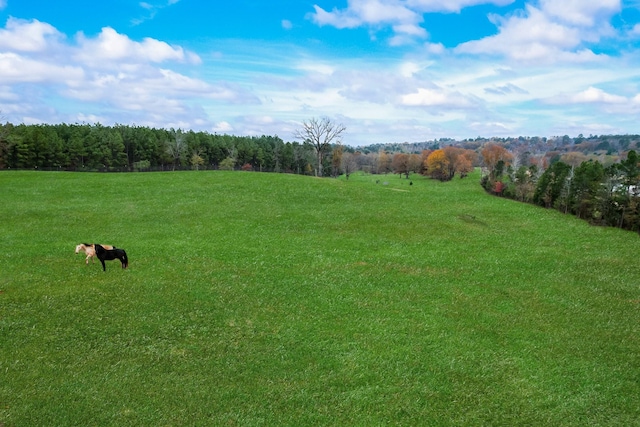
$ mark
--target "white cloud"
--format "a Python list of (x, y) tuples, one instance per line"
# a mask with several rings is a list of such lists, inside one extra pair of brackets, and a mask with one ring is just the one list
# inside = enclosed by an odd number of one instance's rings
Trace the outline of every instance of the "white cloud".
[(401, 75), (406, 78), (409, 78), (413, 76), (419, 72), (422, 68), (418, 63), (410, 61), (406, 61), (402, 63), (401, 63), (399, 67), (398, 67)]
[(454, 12), (456, 13), (467, 7), (485, 4), (493, 4), (499, 6), (507, 5), (513, 3), (514, 0), (450, 0), (446, 1), (438, 0), (408, 0), (407, 3), (410, 7), (424, 13), (429, 12), (445, 12), (450, 13)]
[(523, 12), (506, 18), (495, 16), (490, 17), (498, 27), (498, 34), (481, 39), (462, 43), (454, 51), (458, 53), (483, 54), (503, 56), (518, 61), (551, 63), (560, 61), (575, 62), (597, 61), (606, 57), (596, 54), (586, 46), (590, 43), (597, 42), (603, 37), (612, 35), (613, 31), (608, 21), (612, 15), (620, 10), (620, 0), (587, 1), (569, 0), (561, 2), (553, 0), (541, 0), (539, 7), (528, 4)]
[(293, 66), (299, 70), (308, 72), (312, 74), (319, 74), (323, 75), (328, 76), (332, 75), (335, 71), (335, 66), (326, 62), (312, 61), (306, 61), (298, 63)]
[[(344, 28), (367, 27), (371, 34), (389, 34), (389, 43), (413, 44), (374, 55), (351, 56), (314, 48), (323, 42), (296, 45), (238, 40), (213, 41), (197, 53), (152, 37), (136, 40), (109, 27), (96, 34), (67, 38), (51, 25), (36, 21), (10, 20), (0, 32), (0, 109), (12, 122), (85, 121), (109, 123), (135, 123), (142, 126), (177, 127), (247, 135), (276, 134), (289, 141), (298, 122), (311, 116), (339, 117), (349, 128), (346, 144), (423, 140), (440, 137), (539, 135), (588, 133), (591, 128), (610, 122), (610, 129), (637, 132), (637, 118), (640, 113), (640, 88), (637, 78), (637, 48), (632, 33), (640, 34), (640, 24), (626, 27), (625, 54), (607, 56), (594, 54), (609, 40), (609, 20), (618, 2), (595, 2), (556, 4), (539, 0), (507, 17), (491, 16), (497, 35), (449, 49), (437, 41), (431, 42), (421, 15), (426, 11), (454, 12), (470, 5), (489, 3), (481, 0), (353, 0), (344, 8), (327, 12), (317, 7), (316, 23)], [(281, 27), (286, 30), (291, 22), (284, 20)], [(507, 5), (510, 0), (492, 2)]]
[(348, 28), (355, 28), (361, 26), (363, 23), (362, 19), (353, 14), (348, 14), (334, 9), (333, 12), (328, 12), (319, 6), (314, 5), (315, 13), (310, 15), (313, 21), (320, 26), (328, 25), (333, 26), (339, 29)]
[(584, 91), (579, 93), (571, 98), (571, 101), (577, 103), (610, 103), (612, 104), (625, 103), (629, 101), (626, 97), (615, 95), (609, 94), (602, 90), (594, 87), (590, 87)]
[(457, 13), (466, 7), (483, 4), (494, 4), (500, 6), (511, 4), (515, 0), (451, 0), (447, 1), (437, 0), (348, 0), (346, 9), (335, 8), (330, 12), (317, 5), (313, 5), (316, 12), (309, 15), (312, 21), (320, 26), (329, 25), (339, 29), (365, 27), (371, 27), (377, 29), (388, 26), (393, 30), (394, 34), (389, 41), (391, 45), (401, 45), (406, 44), (416, 39), (423, 39), (428, 37), (428, 30), (422, 27), (424, 14), (436, 12)]
[(104, 27), (96, 39), (87, 38), (84, 34), (78, 34), (77, 38), (79, 46), (76, 56), (78, 60), (93, 63), (109, 61), (152, 62), (158, 63), (166, 61), (189, 61), (193, 63), (198, 63), (202, 60), (194, 53), (187, 53), (180, 47), (173, 47), (166, 43), (152, 38), (146, 38), (141, 42), (133, 41), (125, 35), (120, 34), (110, 27)]
[(548, 102), (554, 104), (627, 104), (631, 101), (627, 97), (610, 94), (598, 88), (592, 87), (587, 88), (587, 89), (571, 95), (559, 95), (550, 99)]
[(413, 107), (438, 107), (462, 109), (472, 107), (472, 102), (466, 97), (458, 92), (451, 92), (438, 89), (418, 88), (416, 92), (404, 95), (401, 97), (403, 105)]
[(15, 53), (0, 53), (0, 79), (3, 83), (48, 82), (59, 83), (68, 82), (83, 78), (84, 74), (83, 70), (79, 67), (65, 65), (61, 65), (40, 61), (19, 55)]
[(426, 50), (427, 53), (435, 55), (440, 55), (444, 53), (445, 53), (446, 49), (442, 43), (425, 43), (424, 46)]
[[(462, 45), (459, 50), (463, 52), (476, 53), (505, 54), (516, 59), (536, 59), (577, 49), (583, 41), (597, 42), (602, 36), (613, 36), (616, 32), (607, 20), (621, 9), (621, 0), (539, 0), (526, 4), (523, 11), (505, 19), (497, 16), (490, 17), (499, 27), (500, 33), (496, 36)], [(423, 27), (424, 13), (459, 13), (463, 8), (484, 4), (503, 6), (513, 3), (513, 0), (451, 0), (446, 2), (439, 0), (348, 0), (346, 8), (328, 11), (314, 4), (315, 13), (310, 14), (310, 18), (319, 26), (327, 25), (342, 29), (348, 28), (369, 27), (374, 31), (386, 27), (392, 28), (394, 34), (390, 39), (390, 45), (402, 45), (414, 40), (428, 38), (429, 32)], [(574, 55), (572, 60), (581, 60), (588, 59), (584, 52), (580, 55)]]
[[(4, 29), (0, 29), (0, 81), (18, 88), (25, 94), (19, 99), (30, 106), (24, 108), (13, 105), (12, 95), (17, 89), (4, 92), (0, 109), (12, 115), (11, 120), (15, 122), (27, 122), (42, 116), (64, 121), (96, 118), (108, 122), (132, 122), (165, 127), (167, 115), (175, 119), (177, 123), (206, 123), (206, 115), (198, 103), (207, 100), (229, 103), (259, 104), (258, 98), (238, 85), (221, 81), (212, 83), (186, 75), (167, 65), (189, 66), (203, 62), (197, 54), (155, 39), (146, 38), (138, 42), (108, 27), (92, 38), (81, 33), (71, 42), (51, 25), (37, 21), (26, 21), (10, 19)], [(49, 101), (56, 105), (60, 100), (76, 109), (79, 113), (65, 116), (48, 106)], [(102, 112), (105, 106), (116, 109), (106, 115)]]
[(0, 29), (0, 49), (4, 49), (23, 52), (40, 52), (44, 51), (53, 43), (64, 38), (63, 34), (59, 32), (52, 26), (37, 20), (27, 21), (13, 18), (9, 18), (4, 29)]
[(605, 21), (611, 16), (621, 10), (621, 0), (616, 0), (540, 0), (541, 8), (547, 15), (560, 21), (573, 25), (590, 28)]
[(405, 36), (425, 37), (428, 33), (418, 25), (424, 20), (420, 14), (406, 6), (404, 2), (392, 0), (350, 0), (347, 9), (339, 10), (335, 8), (330, 12), (314, 4), (315, 13), (311, 15), (311, 19), (319, 26), (329, 25), (340, 29), (367, 26), (377, 27), (392, 26), (395, 32)]
[(211, 129), (211, 131), (221, 133), (228, 133), (233, 131), (233, 127), (230, 123), (226, 121), (222, 121), (215, 124)]
[(402, 34), (414, 37), (423, 38), (427, 37), (428, 35), (427, 31), (423, 28), (417, 25), (409, 24), (399, 24), (392, 27), (395, 33)]

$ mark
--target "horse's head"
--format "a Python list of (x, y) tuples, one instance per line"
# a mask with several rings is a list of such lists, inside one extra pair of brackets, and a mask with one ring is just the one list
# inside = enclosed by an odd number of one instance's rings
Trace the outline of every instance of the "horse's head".
[(77, 245), (75, 249), (75, 253), (77, 254), (83, 249), (83, 245), (82, 244), (78, 244), (80, 245)]

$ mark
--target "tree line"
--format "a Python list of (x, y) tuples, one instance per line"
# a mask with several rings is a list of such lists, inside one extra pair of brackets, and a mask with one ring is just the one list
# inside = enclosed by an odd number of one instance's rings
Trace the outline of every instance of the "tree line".
[(314, 154), (305, 144), (296, 142), (285, 142), (277, 136), (267, 136), (253, 137), (211, 133), (121, 125), (107, 126), (96, 124), (14, 125), (8, 122), (0, 127), (0, 169), (46, 169), (76, 171), (136, 171), (190, 169), (248, 169), (260, 171), (277, 171), (297, 173), (309, 173)]
[(549, 208), (556, 209), (566, 214), (572, 214), (595, 225), (618, 227), (640, 233), (640, 156), (632, 149), (622, 155), (619, 161), (605, 165), (596, 159), (585, 159), (571, 151), (560, 157), (553, 157), (549, 163), (532, 160), (524, 163), (505, 148), (495, 144), (487, 144), (481, 151), (484, 167), (481, 182), (486, 191), (496, 195)]
[[(370, 152), (343, 145), (340, 138), (346, 127), (324, 118), (307, 120), (295, 135), (300, 141), (286, 142), (277, 136), (243, 136), (124, 125), (106, 126), (98, 124), (49, 124), (27, 125), (0, 124), (0, 169), (27, 169), (81, 171), (159, 171), (192, 169), (199, 170), (210, 169), (279, 172), (327, 176), (349, 175), (357, 170), (377, 174), (395, 173), (408, 178), (411, 173), (424, 173), (427, 149), (420, 153), (394, 152), (388, 149)], [(394, 149), (403, 150), (400, 144)]]
[(277, 136), (243, 136), (123, 125), (103, 126), (99, 124), (15, 125), (8, 123), (0, 126), (0, 169), (30, 169), (84, 171), (138, 171), (192, 169), (211, 169), (279, 172), (326, 176), (350, 175), (356, 171), (378, 174), (393, 173), (408, 179), (413, 172), (445, 182), (457, 176), (463, 178), (476, 167), (483, 167), (481, 185), (491, 194), (558, 210), (586, 220), (593, 224), (611, 226), (640, 232), (640, 157), (633, 148), (640, 146), (640, 138), (633, 136), (611, 138), (601, 137), (550, 140), (537, 138), (526, 139), (458, 141), (450, 140), (421, 144), (397, 144), (366, 149), (350, 147), (332, 139), (340, 136), (344, 128), (325, 119), (306, 121), (298, 135), (302, 141), (286, 142)]

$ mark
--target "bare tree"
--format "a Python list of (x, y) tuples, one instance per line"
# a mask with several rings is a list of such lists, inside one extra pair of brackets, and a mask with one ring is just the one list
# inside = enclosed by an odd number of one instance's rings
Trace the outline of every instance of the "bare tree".
[(324, 154), (330, 147), (334, 140), (340, 140), (342, 133), (347, 129), (344, 125), (334, 123), (329, 117), (324, 117), (320, 119), (314, 118), (303, 121), (302, 128), (298, 130), (294, 133), (294, 137), (312, 146), (316, 154), (317, 165), (316, 176), (322, 175), (322, 162)]

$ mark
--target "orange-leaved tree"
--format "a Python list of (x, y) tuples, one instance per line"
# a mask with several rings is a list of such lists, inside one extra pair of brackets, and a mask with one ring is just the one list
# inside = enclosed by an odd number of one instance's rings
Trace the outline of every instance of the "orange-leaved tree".
[(391, 156), (383, 150), (380, 150), (378, 154), (377, 169), (377, 173), (382, 174), (382, 173), (386, 174), (392, 170), (392, 165), (391, 167), (392, 160)]
[(466, 177), (473, 169), (473, 164), (478, 156), (473, 150), (465, 149), (458, 147), (448, 146), (443, 149), (445, 155), (449, 162), (449, 179), (452, 179), (456, 173), (462, 178)]
[(484, 163), (488, 170), (490, 178), (492, 181), (500, 175), (501, 175), (505, 168), (509, 166), (513, 158), (512, 154), (504, 147), (493, 143), (487, 143), (481, 151), (481, 153)]
[(450, 163), (446, 155), (444, 150), (439, 149), (430, 153), (426, 161), (426, 166), (427, 174), (433, 178), (442, 181), (446, 181), (450, 179), (449, 174), (449, 167)]
[(421, 174), (426, 175), (427, 173), (427, 160), (428, 156), (435, 150), (430, 149), (426, 149), (421, 152)]
[(409, 162), (410, 158), (409, 154), (403, 153), (396, 153), (393, 157), (391, 165), (394, 172), (400, 174), (400, 175), (405, 174), (408, 179), (410, 171), (410, 166)]

